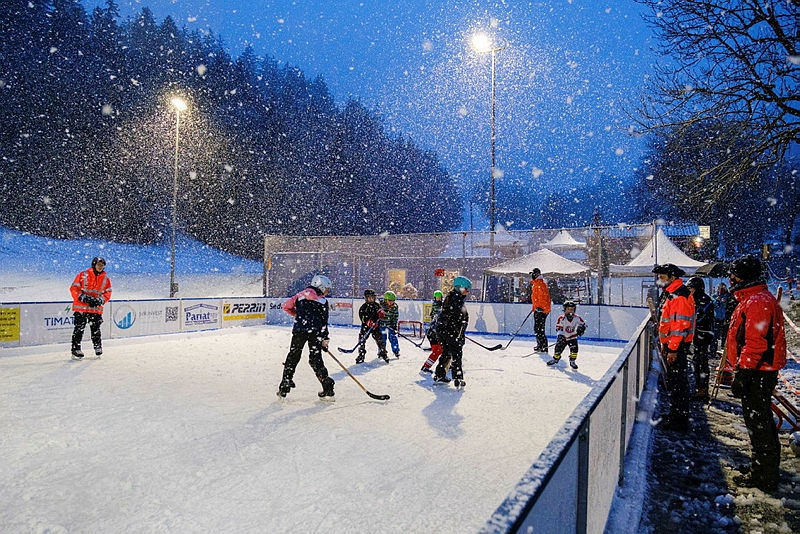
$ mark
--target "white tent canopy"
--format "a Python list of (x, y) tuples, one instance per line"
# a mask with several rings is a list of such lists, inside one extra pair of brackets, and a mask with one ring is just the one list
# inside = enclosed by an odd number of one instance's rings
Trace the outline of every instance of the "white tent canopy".
[(682, 268), (688, 273), (693, 273), (706, 263), (691, 259), (672, 243), (660, 227), (655, 235), (644, 248), (630, 263), (623, 265), (611, 264), (609, 267), (612, 274), (617, 274), (633, 276), (644, 276), (652, 274), (652, 270), (655, 265), (670, 263)]
[(590, 269), (583, 265), (565, 258), (547, 249), (541, 249), (533, 253), (523, 256), (484, 270), (484, 276), (512, 276), (525, 277), (535, 268), (539, 268), (543, 276), (552, 275), (580, 275), (588, 273)]
[(566, 249), (576, 249), (585, 247), (586, 243), (575, 240), (569, 232), (565, 229), (561, 229), (553, 238), (541, 245), (544, 248), (553, 250)]

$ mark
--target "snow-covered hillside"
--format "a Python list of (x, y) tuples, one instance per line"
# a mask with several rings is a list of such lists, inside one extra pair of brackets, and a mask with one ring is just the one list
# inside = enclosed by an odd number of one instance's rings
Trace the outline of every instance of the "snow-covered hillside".
[[(68, 289), (76, 273), (89, 267), (93, 256), (103, 256), (107, 261), (107, 271), (112, 281), (115, 300), (169, 297), (170, 244), (154, 246), (130, 245), (93, 240), (59, 240), (31, 235), (0, 227), (0, 302), (70, 300)], [(182, 297), (227, 296), (245, 296), (262, 295), (262, 264), (219, 251), (182, 235), (176, 243), (176, 279)]]

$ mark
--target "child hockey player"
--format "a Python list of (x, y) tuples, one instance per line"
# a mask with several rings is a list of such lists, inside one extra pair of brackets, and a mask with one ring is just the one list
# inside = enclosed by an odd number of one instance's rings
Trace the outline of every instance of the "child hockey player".
[(557, 364), (561, 358), (561, 354), (565, 347), (569, 346), (570, 350), (569, 361), (570, 366), (574, 369), (578, 369), (576, 361), (578, 354), (578, 342), (577, 338), (585, 332), (586, 325), (582, 317), (576, 314), (576, 304), (572, 301), (567, 300), (563, 304), (564, 313), (557, 318), (555, 329), (556, 329), (557, 339), (554, 350), (554, 358), (547, 362), (547, 366), (552, 366)]
[[(396, 303), (396, 294), (392, 291), (385, 291), (381, 305), (385, 315), (381, 320), (381, 330), (384, 346), (385, 346), (388, 340), (391, 345), (395, 358), (400, 358), (400, 352), (398, 338), (396, 332), (397, 332), (399, 317), (399, 309)], [(383, 360), (387, 362), (389, 361), (384, 350)]]
[(367, 288), (364, 292), (364, 302), (359, 309), (359, 317), (361, 321), (361, 328), (359, 334), (360, 343), (358, 347), (358, 355), (356, 359), (357, 364), (363, 363), (365, 359), (367, 338), (372, 337), (376, 342), (378, 349), (378, 356), (385, 361), (388, 360), (386, 348), (379, 326), (379, 322), (386, 315), (380, 304), (376, 302), (376, 294), (374, 290)]
[(331, 281), (324, 275), (315, 275), (308, 287), (284, 302), (281, 308), (295, 319), (289, 353), (286, 358), (282, 379), (277, 395), (284, 398), (294, 385), (293, 376), (302, 354), (303, 348), (307, 342), (309, 349), (309, 363), (322, 386), (323, 390), (317, 394), (322, 400), (334, 400), (334, 381), (329, 375), (322, 358), (322, 349), (327, 350), (329, 342), (328, 324), (329, 309), (326, 297), (331, 288)]
[(437, 320), (437, 333), (443, 348), (442, 354), (435, 369), (434, 380), (440, 382), (450, 382), (446, 375), (449, 368), (456, 388), (465, 386), (462, 364), (463, 345), (465, 341), (465, 331), (468, 324), (469, 318), (465, 303), (466, 297), (472, 285), (470, 280), (462, 276), (458, 276), (453, 281), (453, 288), (448, 294), (443, 302), (442, 309)]
[(431, 368), (442, 353), (442, 345), (436, 333), (437, 321), (438, 316), (441, 311), (443, 303), (443, 293), (439, 290), (435, 290), (431, 309), (429, 326), (426, 334), (431, 345), (431, 352), (421, 369), (421, 373), (432, 373)]

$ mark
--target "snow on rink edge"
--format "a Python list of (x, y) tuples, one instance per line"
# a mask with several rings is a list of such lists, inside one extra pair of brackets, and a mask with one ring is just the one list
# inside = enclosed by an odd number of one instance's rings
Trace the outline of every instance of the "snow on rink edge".
[[(469, 343), (464, 348), (465, 392), (418, 374), (427, 353), (401, 339), (401, 357), (386, 364), (377, 359), (374, 343), (369, 341), (366, 364), (354, 365), (354, 355), (338, 353), (333, 347), (352, 348), (358, 335), (354, 328), (331, 328), (331, 351), (371, 393), (392, 395), (389, 401), (373, 401), (326, 355), (325, 362), (336, 383), (336, 402), (318, 401), (319, 385), (304, 356), (295, 375), (296, 388), (282, 401), (275, 394), (291, 335), (288, 327), (264, 326), (106, 341), (102, 360), (71, 361), (66, 344), (8, 349), (0, 351), (2, 443), (0, 498), (6, 504), (0, 514), (0, 525), (11, 532), (72, 531), (162, 532), (185, 531), (260, 532), (350, 532), (367, 530), (385, 532), (462, 532), (479, 530), (618, 356), (621, 346), (595, 346), (582, 342), (577, 372), (562, 361), (556, 369), (546, 367), (544, 355), (532, 355), (531, 339), (516, 339), (507, 350), (491, 352)], [(497, 338), (470, 337), (493, 346)]]

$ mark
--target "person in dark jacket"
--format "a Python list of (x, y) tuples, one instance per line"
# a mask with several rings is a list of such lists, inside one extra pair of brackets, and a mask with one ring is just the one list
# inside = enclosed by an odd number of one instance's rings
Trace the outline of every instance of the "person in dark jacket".
[(377, 296), (374, 290), (368, 289), (364, 291), (364, 297), (365, 301), (359, 309), (359, 317), (361, 321), (361, 328), (359, 334), (359, 339), (358, 354), (355, 363), (359, 364), (365, 362), (366, 348), (366, 337), (368, 332), (377, 344), (378, 350), (378, 356), (385, 361), (388, 360), (386, 348), (380, 329), (380, 322), (386, 315), (382, 307), (377, 301)]
[(329, 339), (328, 325), (329, 307), (326, 297), (331, 288), (331, 282), (325, 275), (315, 275), (312, 279), (310, 285), (283, 303), (282, 309), (295, 318), (289, 352), (285, 360), (283, 374), (277, 395), (284, 398), (294, 386), (293, 378), (296, 367), (301, 357), (304, 346), (308, 343), (309, 351), (309, 363), (324, 390), (317, 394), (322, 400), (334, 400), (334, 381), (329, 375), (322, 358), (322, 351), (328, 349)]
[(711, 298), (705, 291), (705, 282), (700, 278), (695, 276), (687, 280), (686, 284), (692, 295), (695, 305), (695, 312), (696, 318), (693, 343), (693, 367), (695, 382), (695, 392), (692, 399), (704, 402), (709, 400), (708, 388), (710, 372), (709, 365), (710, 354), (714, 340), (714, 306)]
[(728, 304), (732, 297), (725, 283), (721, 283), (717, 286), (717, 290), (712, 299), (714, 306), (714, 340), (715, 350), (719, 349), (721, 345), (724, 347), (727, 334), (728, 322), (730, 315), (728, 312)]
[(461, 387), (465, 386), (462, 364), (463, 347), (465, 340), (465, 332), (468, 324), (469, 318), (465, 303), (468, 293), (472, 286), (471, 281), (465, 277), (459, 276), (453, 280), (453, 289), (448, 293), (443, 302), (441, 311), (438, 316), (436, 332), (442, 345), (442, 355), (439, 359), (434, 374), (434, 380), (440, 382), (450, 382), (446, 376), (449, 368), (455, 387)]
[(778, 302), (761, 279), (762, 269), (760, 261), (751, 254), (735, 260), (730, 267), (731, 289), (738, 304), (731, 316), (726, 343), (728, 363), (736, 369), (730, 393), (741, 400), (742, 412), (752, 446), (752, 460), (749, 474), (735, 479), (737, 484), (748, 487), (757, 487), (767, 492), (776, 490), (778, 484), (781, 447), (771, 408), (772, 393), (777, 384), (779, 370), (785, 366), (787, 357), (783, 312)]

